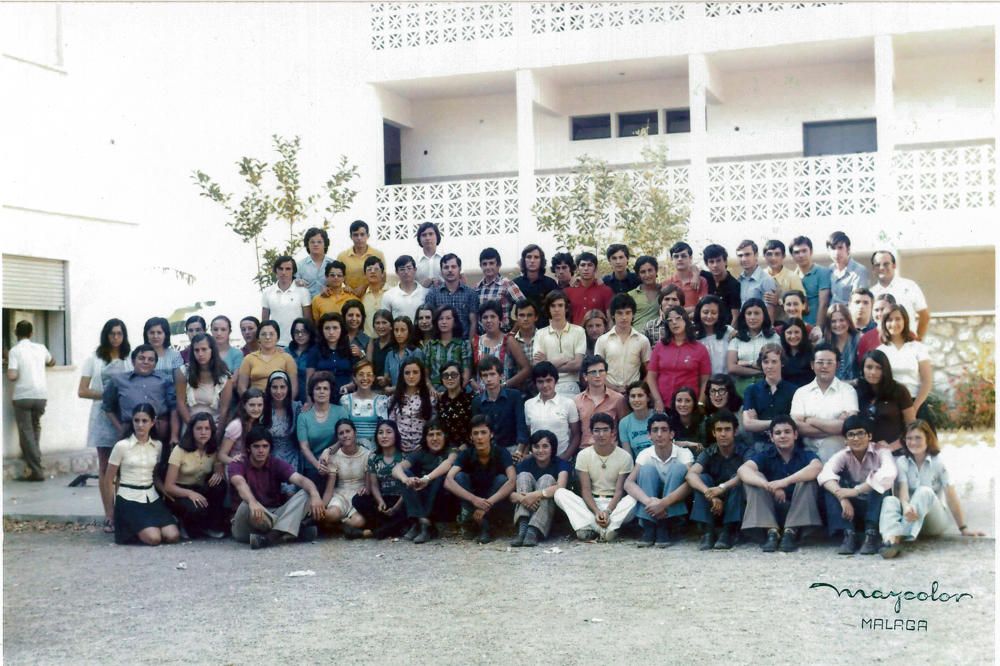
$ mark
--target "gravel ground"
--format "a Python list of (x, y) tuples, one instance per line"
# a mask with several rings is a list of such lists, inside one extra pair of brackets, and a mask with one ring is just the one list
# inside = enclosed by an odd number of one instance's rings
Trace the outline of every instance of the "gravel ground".
[[(637, 550), (629, 537), (616, 544), (579, 544), (560, 537), (536, 549), (509, 549), (505, 540), (482, 547), (450, 537), (422, 547), (401, 541), (343, 543), (339, 538), (254, 552), (233, 542), (190, 542), (157, 548), (116, 546), (94, 528), (67, 529), (7, 523), (4, 540), (4, 663), (310, 663), (343, 659), (348, 663), (604, 663), (646, 662), (737, 663), (993, 663), (994, 648), (994, 540), (949, 538), (920, 543), (897, 560), (836, 556), (833, 545), (815, 540), (797, 554), (762, 554), (756, 545), (741, 545), (731, 552), (698, 553), (694, 538), (666, 550)], [(939, 581), (938, 593), (974, 595), (957, 602), (903, 601), (900, 614), (893, 611), (894, 601), (839, 597), (830, 589), (809, 589), (813, 581), (853, 588), (929, 592), (933, 581)], [(862, 629), (862, 618), (926, 620), (927, 631)], [(290, 571), (312, 569), (314, 576), (286, 577)], [(555, 545), (562, 553), (544, 552)]]

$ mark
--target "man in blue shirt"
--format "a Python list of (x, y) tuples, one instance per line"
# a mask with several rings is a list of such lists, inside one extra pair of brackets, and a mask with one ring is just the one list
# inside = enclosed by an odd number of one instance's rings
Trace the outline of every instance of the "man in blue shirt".
[[(737, 248), (737, 255), (742, 271), (738, 277), (740, 288), (741, 305), (753, 297), (766, 302), (770, 299), (765, 298), (766, 294), (771, 293), (775, 298), (769, 300), (776, 301), (778, 290), (777, 282), (759, 265), (757, 244), (751, 240), (743, 240)], [(772, 322), (776, 320), (776, 311), (773, 302), (766, 306)]]
[(494, 442), (499, 446), (507, 449), (511, 453), (515, 463), (519, 462), (526, 454), (529, 440), (524, 414), (523, 400), (520, 391), (502, 387), (502, 362), (494, 356), (486, 356), (479, 362), (478, 369), (480, 380), (485, 389), (485, 393), (480, 393), (473, 399), (471, 408), (473, 416), (483, 414), (489, 417), (493, 430)]
[(853, 291), (859, 288), (868, 289), (870, 282), (870, 273), (866, 267), (852, 258), (850, 254), (851, 246), (850, 238), (843, 231), (834, 231), (825, 242), (831, 259), (831, 304), (848, 304)]
[[(692, 521), (702, 524), (704, 532), (698, 550), (728, 550), (734, 545), (737, 539), (745, 507), (743, 488), (737, 474), (739, 468), (744, 462), (748, 454), (748, 449), (743, 443), (737, 444), (735, 438), (738, 422), (735, 415), (722, 408), (708, 419), (707, 428), (715, 437), (715, 443), (700, 454), (685, 476), (693, 494)], [(715, 536), (718, 527), (722, 527), (717, 542)]]
[(817, 456), (797, 443), (798, 433), (794, 420), (788, 415), (780, 415), (772, 419), (769, 430), (774, 447), (764, 452), (754, 455), (739, 468), (738, 475), (743, 484), (747, 505), (741, 529), (767, 529), (767, 536), (761, 550), (772, 553), (779, 548), (779, 533), (781, 529), (780, 549), (784, 552), (792, 552), (798, 549), (798, 532), (804, 528), (822, 526), (822, 521), (819, 512), (817, 478), (822, 469), (822, 464)]
[(170, 447), (168, 443), (177, 442), (179, 433), (179, 423), (176, 410), (176, 396), (173, 383), (154, 373), (157, 357), (156, 351), (150, 345), (144, 344), (133, 349), (131, 356), (134, 371), (127, 373), (115, 373), (105, 389), (102, 400), (102, 408), (120, 433), (124, 433), (124, 424), (130, 423), (132, 410), (139, 404), (148, 403), (152, 405), (157, 415), (157, 427), (155, 437), (163, 441), (164, 461), (169, 454)]
[(831, 269), (815, 264), (812, 259), (813, 253), (812, 241), (808, 237), (798, 236), (792, 240), (789, 248), (797, 267), (793, 272), (801, 278), (806, 293), (808, 304), (808, 311), (804, 317), (805, 322), (823, 329), (831, 296)]

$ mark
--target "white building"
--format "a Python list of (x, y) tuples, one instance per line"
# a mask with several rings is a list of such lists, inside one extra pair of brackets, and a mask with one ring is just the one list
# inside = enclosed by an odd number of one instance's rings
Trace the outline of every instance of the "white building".
[[(198, 168), (237, 188), (233, 162), (245, 154), (266, 158), (271, 134), (301, 135), (303, 187), (315, 192), (342, 153), (360, 166), (356, 207), (342, 220), (365, 218), (388, 259), (417, 252), (415, 226), (433, 219), (445, 230), (444, 249), (460, 253), (472, 268), (480, 248), (493, 244), (512, 267), (522, 246), (533, 241), (553, 250), (552, 239), (539, 233), (529, 211), (537, 199), (561, 192), (578, 155), (589, 154), (624, 169), (638, 161), (643, 139), (631, 135), (641, 125), (669, 149), (668, 184), (690, 207), (690, 236), (697, 253), (709, 238), (732, 249), (739, 240), (810, 235), (818, 247), (835, 228), (848, 232), (858, 256), (889, 243), (900, 251), (903, 273), (922, 282), (935, 316), (993, 312), (997, 156), (997, 7), (986, 4), (748, 3), (494, 3), (110, 5), (5, 5), (0, 8), (0, 74), (12, 96), (10, 186), (2, 194), (4, 277), (4, 346), (11, 343), (14, 320), (33, 317), (61, 365), (50, 371), (50, 401), (42, 447), (47, 454), (83, 448), (88, 404), (75, 397), (80, 365), (95, 346), (102, 322), (115, 315), (126, 320), (134, 344), (146, 318), (209, 301), (202, 314), (258, 314), (252, 251), (226, 229), (219, 209), (198, 196), (189, 175)], [(4, 456), (18, 455), (8, 401), (4, 401)], [(175, 269), (197, 276), (191, 286), (169, 278)], [(346, 228), (337, 228), (332, 252), (347, 246)]]

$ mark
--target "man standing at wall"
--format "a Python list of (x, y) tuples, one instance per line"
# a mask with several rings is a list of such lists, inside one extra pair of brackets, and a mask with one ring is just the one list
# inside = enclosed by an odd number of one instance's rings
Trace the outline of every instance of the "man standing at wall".
[(598, 278), (597, 273), (598, 260), (596, 255), (590, 252), (582, 252), (576, 257), (579, 285), (563, 289), (571, 304), (572, 313), (570, 318), (573, 324), (582, 326), (586, 313), (592, 309), (596, 309), (606, 312), (614, 295), (613, 291)]
[(916, 282), (896, 275), (896, 258), (892, 252), (884, 250), (873, 253), (871, 262), (874, 268), (877, 279), (870, 289), (876, 298), (883, 293), (888, 293), (895, 297), (896, 303), (906, 308), (911, 322), (916, 321), (916, 334), (918, 339), (922, 340), (927, 331), (931, 315), (927, 302), (921, 289)]
[(834, 231), (825, 242), (831, 259), (831, 304), (849, 303), (853, 291), (859, 288), (867, 288), (870, 283), (870, 277), (868, 269), (851, 257), (851, 240), (843, 231)]
[(640, 282), (638, 275), (628, 269), (628, 265), (630, 257), (630, 252), (626, 244), (615, 243), (608, 246), (606, 256), (612, 268), (612, 274), (603, 277), (603, 283), (607, 286), (616, 294), (625, 293), (639, 286)]
[(441, 286), (428, 289), (425, 299), (425, 304), (435, 310), (440, 306), (449, 305), (455, 308), (459, 316), (464, 338), (468, 338), (475, 334), (478, 318), (479, 296), (475, 290), (463, 283), (462, 276), (462, 261), (455, 253), (450, 253), (443, 256), (440, 265), (444, 282)]
[[(768, 301), (775, 301), (775, 298), (766, 298), (769, 292), (773, 295), (777, 294), (778, 288), (777, 284), (773, 278), (767, 274), (759, 264), (758, 257), (758, 246), (751, 240), (744, 240), (737, 246), (737, 255), (742, 271), (738, 278), (740, 289), (740, 300), (741, 304), (752, 298), (762, 299), (767, 305), (767, 310), (772, 322), (775, 321), (776, 307)], [(735, 315), (732, 321), (736, 321)]]
[(510, 314), (513, 304), (525, 296), (516, 283), (500, 274), (501, 260), (499, 252), (495, 248), (489, 247), (481, 251), (479, 257), (480, 267), (483, 273), (483, 278), (476, 286), (476, 291), (479, 297), (479, 306), (491, 300), (499, 303), (501, 307), (501, 330), (505, 332), (510, 331)]
[(682, 291), (685, 308), (689, 315), (693, 314), (696, 306), (701, 297), (709, 294), (708, 280), (699, 273), (693, 261), (693, 250), (689, 244), (683, 241), (675, 244), (670, 248), (670, 255), (674, 264), (675, 272), (663, 286), (670, 284), (676, 284)]
[(769, 302), (768, 294), (765, 294), (765, 302), (769, 305), (774, 305), (778, 311), (777, 315), (784, 320), (784, 312), (776, 306), (781, 302), (783, 294), (792, 291), (805, 291), (800, 277), (792, 271), (785, 269), (784, 264), (786, 253), (786, 246), (779, 240), (773, 239), (767, 241), (764, 246), (764, 256), (768, 274), (774, 279), (778, 286), (778, 290), (773, 299), (773, 303)]
[(731, 313), (730, 321), (735, 323), (741, 306), (741, 285), (729, 272), (727, 266), (728, 254), (723, 246), (716, 244), (710, 244), (703, 249), (703, 260), (707, 270), (701, 271), (701, 276), (706, 279), (708, 286), (708, 293), (719, 296)]
[(808, 311), (804, 318), (807, 323), (823, 329), (830, 301), (831, 283), (831, 269), (815, 264), (812, 259), (813, 249), (811, 240), (804, 236), (795, 237), (789, 247), (797, 267), (795, 272), (801, 279), (808, 300)]
[(363, 296), (367, 286), (364, 265), (367, 258), (375, 256), (382, 260), (384, 266), (384, 253), (368, 245), (370, 231), (367, 223), (361, 220), (355, 220), (349, 227), (350, 236), (352, 241), (352, 247), (341, 252), (336, 258), (346, 266), (345, 276), (346, 288), (359, 299)]
[(45, 411), (47, 399), (47, 392), (45, 368), (54, 365), (54, 359), (44, 345), (30, 341), (34, 329), (30, 322), (23, 320), (15, 325), (15, 334), (18, 341), (9, 351), (7, 377), (13, 383), (12, 400), (22, 454), (27, 471), (22, 481), (45, 481), (44, 472), (41, 463), (40, 440), (41, 429), (40, 420)]

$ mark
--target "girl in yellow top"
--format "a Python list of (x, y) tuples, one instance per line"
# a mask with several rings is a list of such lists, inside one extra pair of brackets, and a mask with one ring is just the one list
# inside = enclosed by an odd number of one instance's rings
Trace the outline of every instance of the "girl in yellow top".
[(169, 457), (164, 488), (170, 507), (190, 536), (195, 537), (203, 535), (213, 538), (224, 537), (225, 509), (223, 505), (226, 489), (223, 475), (215, 471), (217, 444), (215, 421), (209, 413), (203, 412), (193, 416), (181, 441), (173, 450)]

